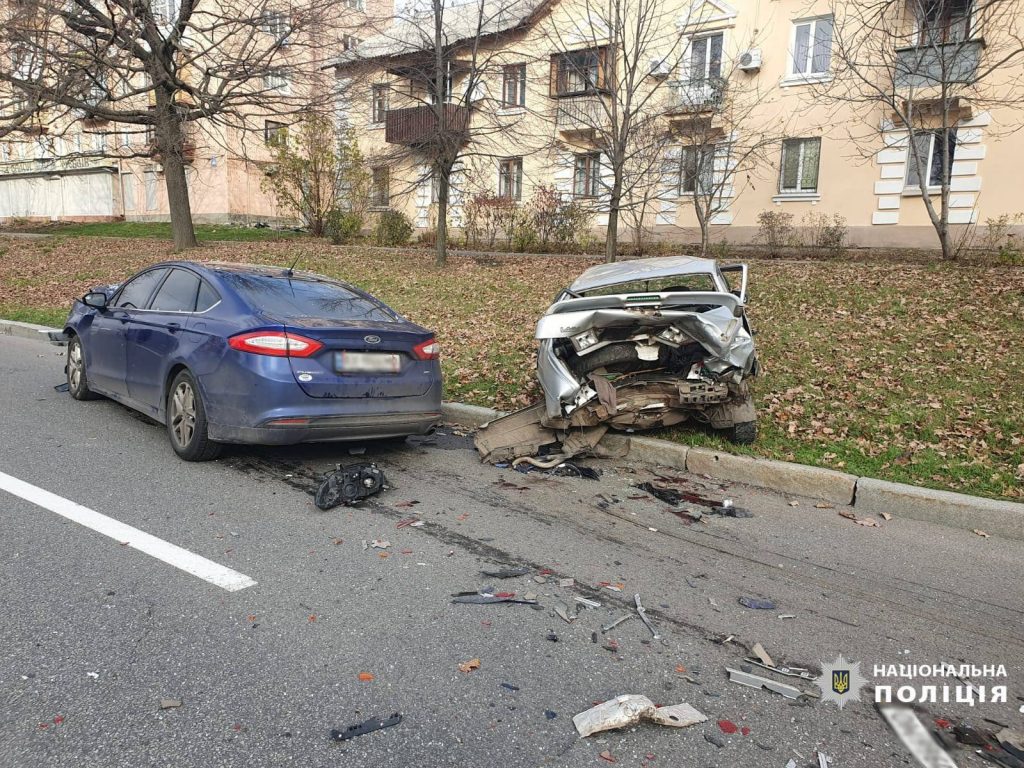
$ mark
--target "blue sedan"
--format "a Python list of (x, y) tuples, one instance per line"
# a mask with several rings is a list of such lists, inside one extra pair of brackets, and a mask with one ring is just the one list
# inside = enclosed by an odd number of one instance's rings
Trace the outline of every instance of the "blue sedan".
[(183, 460), (200, 461), (215, 458), (224, 443), (273, 444), (401, 437), (429, 433), (440, 420), (442, 385), (438, 346), (433, 333), (409, 321), (367, 293), (351, 285), (319, 275), (288, 269), (244, 265), (174, 261), (151, 266), (120, 285), (96, 289), (75, 302), (63, 329), (68, 340), (66, 372), (70, 394), (80, 401), (103, 395), (166, 424), (172, 447)]

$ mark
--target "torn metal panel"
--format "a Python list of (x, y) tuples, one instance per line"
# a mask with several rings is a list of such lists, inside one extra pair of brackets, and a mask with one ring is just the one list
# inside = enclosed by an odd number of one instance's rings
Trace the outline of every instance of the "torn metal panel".
[(554, 430), (544, 427), (541, 423), (544, 411), (542, 404), (535, 404), (483, 425), (478, 429), (473, 442), (484, 461), (495, 463), (509, 461), (522, 456), (534, 456), (545, 446), (557, 442), (557, 436)]
[(749, 687), (759, 689), (763, 688), (773, 692), (778, 693), (789, 699), (796, 699), (804, 694), (801, 690), (793, 686), (778, 682), (769, 678), (744, 672), (727, 667), (726, 670), (729, 674), (730, 681)]

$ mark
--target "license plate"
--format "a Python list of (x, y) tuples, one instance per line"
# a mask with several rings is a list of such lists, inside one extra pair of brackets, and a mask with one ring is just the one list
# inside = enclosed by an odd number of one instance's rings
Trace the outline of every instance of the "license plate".
[(399, 353), (381, 353), (341, 351), (335, 353), (335, 367), (337, 371), (344, 373), (399, 373), (401, 365)]

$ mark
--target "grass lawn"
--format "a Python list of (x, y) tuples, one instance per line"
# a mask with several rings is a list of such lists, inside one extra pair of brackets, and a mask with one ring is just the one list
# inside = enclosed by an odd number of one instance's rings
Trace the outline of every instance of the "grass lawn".
[[(171, 239), (170, 222), (139, 222), (119, 221), (76, 224), (60, 224), (35, 228), (26, 228), (19, 231), (50, 234), (56, 237), (102, 237)], [(195, 226), (197, 239), (201, 241), (261, 241), (289, 239), (304, 236), (294, 231), (227, 225), (212, 225), (200, 224)]]
[[(753, 447), (739, 450), (706, 431), (668, 430), (664, 438), (832, 468), (874, 477), (995, 497), (1024, 499), (1024, 268), (785, 261), (752, 261), (750, 313), (764, 372), (755, 382), (762, 435)], [(289, 242), (211, 243), (189, 254), (191, 258), (286, 264), (299, 255), (299, 267), (342, 277), (366, 288), (414, 320), (434, 329), (442, 345), (447, 398), (505, 409), (523, 406), (541, 395), (534, 376), (534, 324), (556, 292), (594, 260), (529, 256), (455, 257), (444, 271), (434, 268), (429, 252), (334, 247), (308, 238)], [(119, 281), (139, 268), (168, 256), (168, 244), (150, 240), (60, 238), (40, 241), (0, 240), (0, 316), (59, 325), (72, 298), (95, 284)]]

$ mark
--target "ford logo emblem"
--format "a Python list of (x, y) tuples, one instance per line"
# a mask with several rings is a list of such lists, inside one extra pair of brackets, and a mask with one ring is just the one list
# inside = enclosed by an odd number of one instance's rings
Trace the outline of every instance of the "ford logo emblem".
[(368, 335), (364, 337), (364, 341), (369, 344), (378, 344), (381, 340), (379, 336), (373, 335)]

